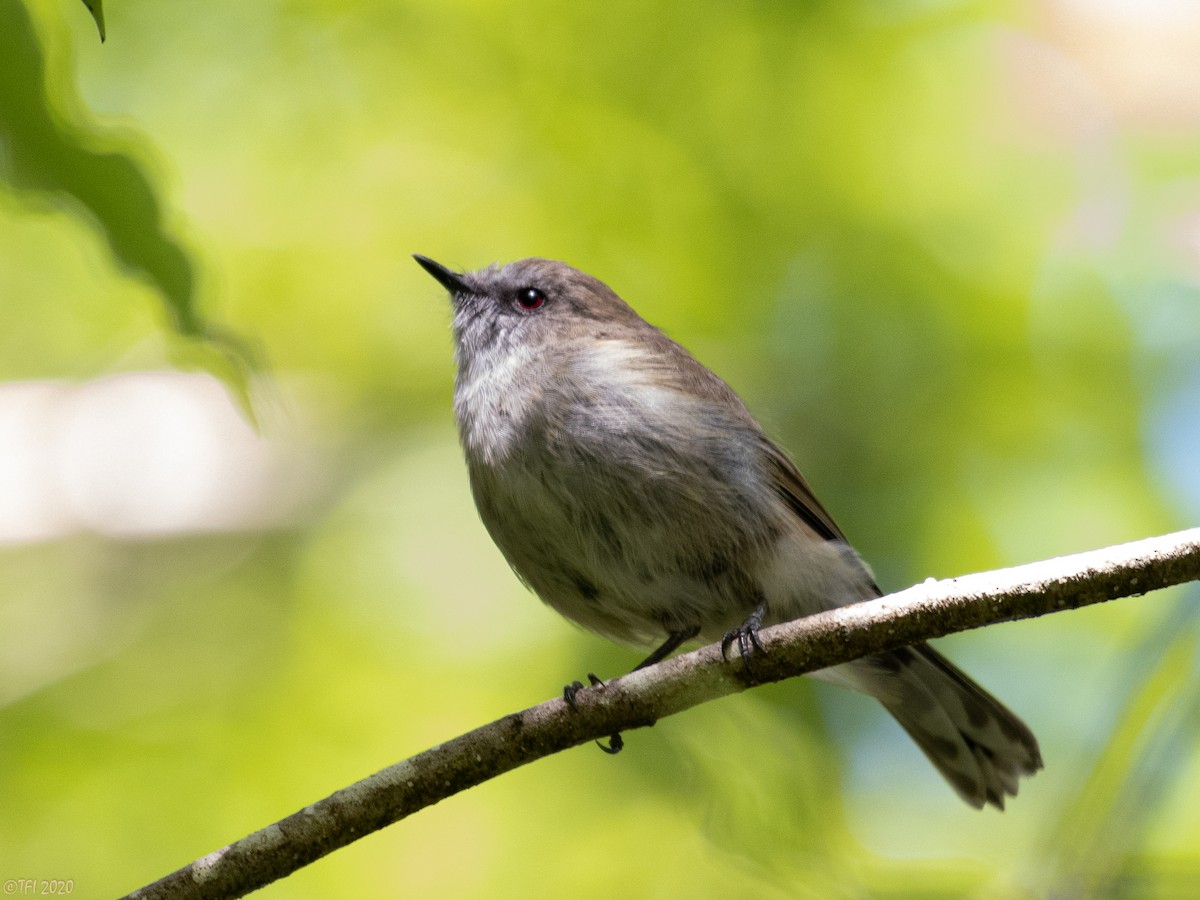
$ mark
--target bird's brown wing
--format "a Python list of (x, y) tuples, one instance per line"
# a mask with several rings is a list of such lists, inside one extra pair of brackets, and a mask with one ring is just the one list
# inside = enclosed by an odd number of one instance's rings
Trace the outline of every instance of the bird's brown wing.
[(703, 397), (719, 405), (723, 413), (734, 418), (757, 433), (766, 471), (773, 479), (777, 493), (797, 516), (820, 537), (826, 540), (849, 543), (841, 530), (817, 499), (809, 485), (786, 453), (765, 435), (738, 395), (721, 379), (694, 359), (687, 350), (660, 332), (655, 331), (653, 338), (660, 352), (643, 356), (637, 362), (652, 369), (656, 384), (673, 387), (685, 395)]
[(764, 440), (763, 450), (766, 462), (766, 467), (774, 482), (777, 493), (797, 516), (823, 539), (848, 542), (844, 534), (818, 500), (811, 488), (789, 457), (779, 447), (769, 440)]

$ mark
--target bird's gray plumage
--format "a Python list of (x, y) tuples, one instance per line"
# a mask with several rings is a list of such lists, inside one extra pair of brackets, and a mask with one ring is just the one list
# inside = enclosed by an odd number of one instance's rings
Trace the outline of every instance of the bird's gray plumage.
[[(519, 577), (547, 604), (583, 627), (621, 643), (642, 646), (660, 643), (669, 634), (696, 631), (703, 640), (717, 641), (765, 602), (764, 624), (773, 624), (880, 594), (872, 576), (785, 452), (767, 437), (736, 393), (680, 346), (645, 321), (604, 283), (561, 262), (536, 258), (459, 274), (419, 256), (418, 261), (452, 293), (457, 370), (455, 410), (478, 511), (490, 534)], [(1016, 793), (1018, 778), (1041, 768), (1037, 742), (1020, 720), (929, 646), (920, 645), (814, 674), (878, 697), (968, 804), (1003, 806), (1004, 796)], [(530, 310), (521, 301), (541, 295), (543, 301)]]

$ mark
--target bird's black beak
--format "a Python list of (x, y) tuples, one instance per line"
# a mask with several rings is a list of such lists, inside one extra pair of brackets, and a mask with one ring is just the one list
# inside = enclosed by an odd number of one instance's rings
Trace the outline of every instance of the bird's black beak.
[(434, 278), (453, 295), (458, 294), (468, 294), (473, 293), (473, 289), (460, 274), (454, 272), (429, 258), (419, 254), (413, 254), (413, 258)]

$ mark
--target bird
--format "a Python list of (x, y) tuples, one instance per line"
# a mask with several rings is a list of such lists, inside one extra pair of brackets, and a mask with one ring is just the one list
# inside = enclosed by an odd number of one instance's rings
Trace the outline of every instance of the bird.
[[(547, 605), (580, 627), (623, 645), (652, 650), (638, 668), (658, 662), (689, 641), (721, 642), (723, 653), (735, 643), (746, 666), (761, 649), (759, 628), (883, 595), (872, 574), (783, 448), (769, 437), (736, 392), (679, 344), (645, 320), (603, 281), (560, 261), (535, 257), (458, 272), (417, 253), (413, 258), (451, 295), (455, 363), (454, 411), (475, 505), (484, 526), (517, 576)], [(1005, 798), (1017, 794), (1020, 779), (1043, 768), (1037, 739), (1016, 715), (928, 644), (921, 643), (810, 673), (819, 678), (873, 696), (895, 718), (954, 791), (970, 806), (1004, 808)]]

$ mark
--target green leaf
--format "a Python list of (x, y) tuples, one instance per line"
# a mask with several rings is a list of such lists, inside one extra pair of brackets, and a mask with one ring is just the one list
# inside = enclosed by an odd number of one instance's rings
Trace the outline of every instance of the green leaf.
[[(258, 368), (253, 352), (205, 321), (196, 308), (195, 266), (185, 246), (169, 226), (164, 204), (151, 173), (140, 160), (139, 145), (133, 138), (111, 134), (77, 111), (82, 105), (71, 93), (70, 81), (47, 70), (45, 57), (25, 5), (0, 2), (0, 118), (0, 185), (48, 197), (69, 211), (94, 224), (120, 268), (155, 287), (163, 299), (163, 311), (171, 329), (196, 346), (181, 353), (189, 363), (223, 378), (252, 421), (256, 418), (250, 407), (249, 378)], [(93, 0), (88, 5), (104, 33), (99, 1)]]
[(106, 30), (105, 26), (102, 0), (83, 0), (83, 2), (91, 14), (96, 23), (102, 43), (106, 40)]
[(4, 147), (3, 179), (19, 189), (53, 197), (70, 196), (97, 225), (117, 262), (131, 273), (144, 277), (161, 292), (172, 324), (182, 334), (200, 336), (204, 327), (195, 308), (195, 277), (193, 264), (183, 244), (168, 226), (164, 206), (150, 173), (140, 160), (135, 141), (100, 128), (95, 121), (75, 111), (81, 108), (68, 77), (47, 71), (45, 57), (24, 4), (0, 4), (0, 112), (0, 146)]

